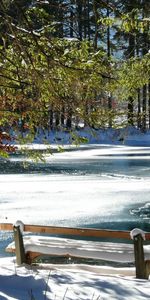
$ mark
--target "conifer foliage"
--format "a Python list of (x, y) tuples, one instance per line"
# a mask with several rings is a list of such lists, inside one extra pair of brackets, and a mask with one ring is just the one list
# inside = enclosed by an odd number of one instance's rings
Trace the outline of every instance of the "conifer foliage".
[[(74, 126), (78, 127), (80, 119), (87, 125), (96, 128), (102, 127), (115, 126), (122, 115), (126, 123), (140, 128), (144, 131), (150, 127), (150, 50), (150, 4), (148, 0), (125, 1), (115, 0), (84, 0), (80, 1), (74, 0), (59, 0), (55, 1), (49, 0), (1, 0), (0, 5), (0, 122), (1, 132), (10, 132), (10, 127), (22, 135), (28, 132), (34, 137), (39, 127), (50, 130), (63, 128), (70, 131)], [(11, 151), (15, 149), (7, 148)]]

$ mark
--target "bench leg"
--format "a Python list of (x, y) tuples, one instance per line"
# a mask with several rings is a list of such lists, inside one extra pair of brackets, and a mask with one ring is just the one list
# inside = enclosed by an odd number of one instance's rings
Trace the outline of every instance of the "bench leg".
[(16, 261), (18, 265), (20, 265), (27, 262), (26, 261), (26, 260), (24, 247), (22, 234), (20, 230), (20, 226), (14, 226), (13, 230), (14, 232), (15, 247), (16, 249)]
[(146, 260), (145, 262), (146, 268), (146, 276), (148, 280), (150, 273), (150, 260)]
[(28, 251), (26, 254), (26, 263), (30, 265), (31, 265), (34, 260), (35, 259), (43, 255), (41, 254), (43, 253), (35, 252)]
[(142, 234), (139, 234), (134, 237), (134, 248), (135, 262), (136, 274), (136, 278), (143, 279), (148, 279), (148, 277), (146, 271), (146, 264), (144, 258), (143, 240), (142, 236), (140, 235)]

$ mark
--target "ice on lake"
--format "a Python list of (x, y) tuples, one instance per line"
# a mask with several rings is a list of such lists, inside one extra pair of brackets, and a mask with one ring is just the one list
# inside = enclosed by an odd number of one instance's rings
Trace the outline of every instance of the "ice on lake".
[[(149, 159), (150, 149), (137, 147), (113, 147), (92, 145), (91, 147), (86, 147), (61, 153), (57, 153), (46, 158), (46, 163), (33, 166), (20, 174), (18, 165), (15, 174), (7, 174), (0, 175), (0, 222), (14, 222), (19, 218), (25, 223), (70, 226), (86, 226), (125, 229), (132, 229), (136, 225), (147, 226), (149, 219), (143, 214), (149, 203), (150, 183), (150, 174)], [(11, 161), (12, 164), (18, 163), (18, 158), (14, 157)], [(142, 212), (142, 218), (140, 213), (136, 213), (140, 208)]]

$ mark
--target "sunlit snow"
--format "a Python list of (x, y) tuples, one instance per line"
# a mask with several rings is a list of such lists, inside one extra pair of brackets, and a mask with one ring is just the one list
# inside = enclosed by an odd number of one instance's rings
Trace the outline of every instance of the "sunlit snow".
[[(149, 134), (147, 139), (142, 141), (136, 136), (131, 140), (127, 138), (128, 146), (118, 145), (84, 145), (77, 148), (69, 145), (65, 146), (65, 152), (46, 156), (46, 163), (35, 168), (23, 171), (17, 174), (10, 168), (10, 172), (3, 170), (0, 176), (0, 222), (10, 222), (14, 223), (19, 219), (25, 223), (70, 226), (84, 226), (104, 228), (132, 229), (138, 227), (149, 229), (150, 219), (150, 202), (149, 198), (150, 190), (150, 170), (149, 161), (150, 155)], [(16, 267), (15, 258), (0, 258), (0, 299), (16, 300), (39, 299), (69, 299), (104, 300), (108, 299), (125, 300), (148, 300), (150, 293), (150, 285), (149, 281), (135, 279), (135, 273), (134, 268), (117, 268), (101, 266), (78, 265), (74, 264), (66, 265), (54, 265), (31, 267), (26, 266)], [(0, 237), (1, 243), (1, 256), (7, 255), (3, 251), (11, 240), (11, 234), (2, 232)], [(23, 158), (13, 157), (10, 162), (21, 162)], [(27, 146), (33, 149), (39, 148), (39, 144)], [(46, 145), (40, 145), (40, 150), (44, 149)], [(144, 148), (142, 143), (148, 145)], [(139, 143), (140, 147), (134, 146)], [(51, 146), (54, 150), (56, 145)]]

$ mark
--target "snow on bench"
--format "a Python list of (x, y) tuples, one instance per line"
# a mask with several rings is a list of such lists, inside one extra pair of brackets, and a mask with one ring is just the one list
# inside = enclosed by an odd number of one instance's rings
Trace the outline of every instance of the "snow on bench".
[[(133, 244), (117, 243), (102, 242), (79, 240), (63, 238), (44, 237), (40, 236), (24, 236), (23, 240), (25, 253), (31, 252), (40, 253), (39, 254), (54, 256), (60, 256), (73, 257), (82, 258), (99, 259), (109, 261), (119, 262), (123, 263), (134, 262), (134, 248)], [(6, 249), (7, 252), (15, 251), (15, 242), (11, 242)], [(150, 260), (150, 248), (149, 251), (149, 255), (147, 256)]]
[[(49, 226), (29, 225), (25, 225), (17, 222), (15, 225), (9, 224), (1, 224), (0, 228), (6, 228), (7, 231), (11, 227), (14, 232), (14, 240), (6, 249), (7, 252), (12, 252), (16, 253), (16, 259), (18, 265), (25, 263), (31, 264), (35, 258), (44, 255), (83, 258), (110, 261), (121, 263), (130, 263), (135, 262), (136, 274), (136, 278), (141, 278), (148, 279), (150, 272), (150, 245), (143, 245), (143, 239), (150, 240), (150, 233), (145, 233), (141, 230), (136, 228), (130, 232), (124, 231), (116, 231), (87, 228), (77, 228), (57, 227)], [(99, 238), (115, 238), (114, 242), (93, 241), (92, 237)], [(131, 243), (121, 243), (116, 242), (116, 239), (121, 239), (127, 239)], [(25, 232), (34, 232), (42, 234), (40, 235), (26, 235)], [(47, 236), (47, 234), (55, 235), (59, 235), (59, 237)], [(69, 235), (69, 238), (62, 237), (62, 235)], [(83, 237), (88, 237), (88, 240), (83, 240)], [(74, 234), (78, 239), (73, 238)], [(89, 240), (90, 236), (92, 240)]]

